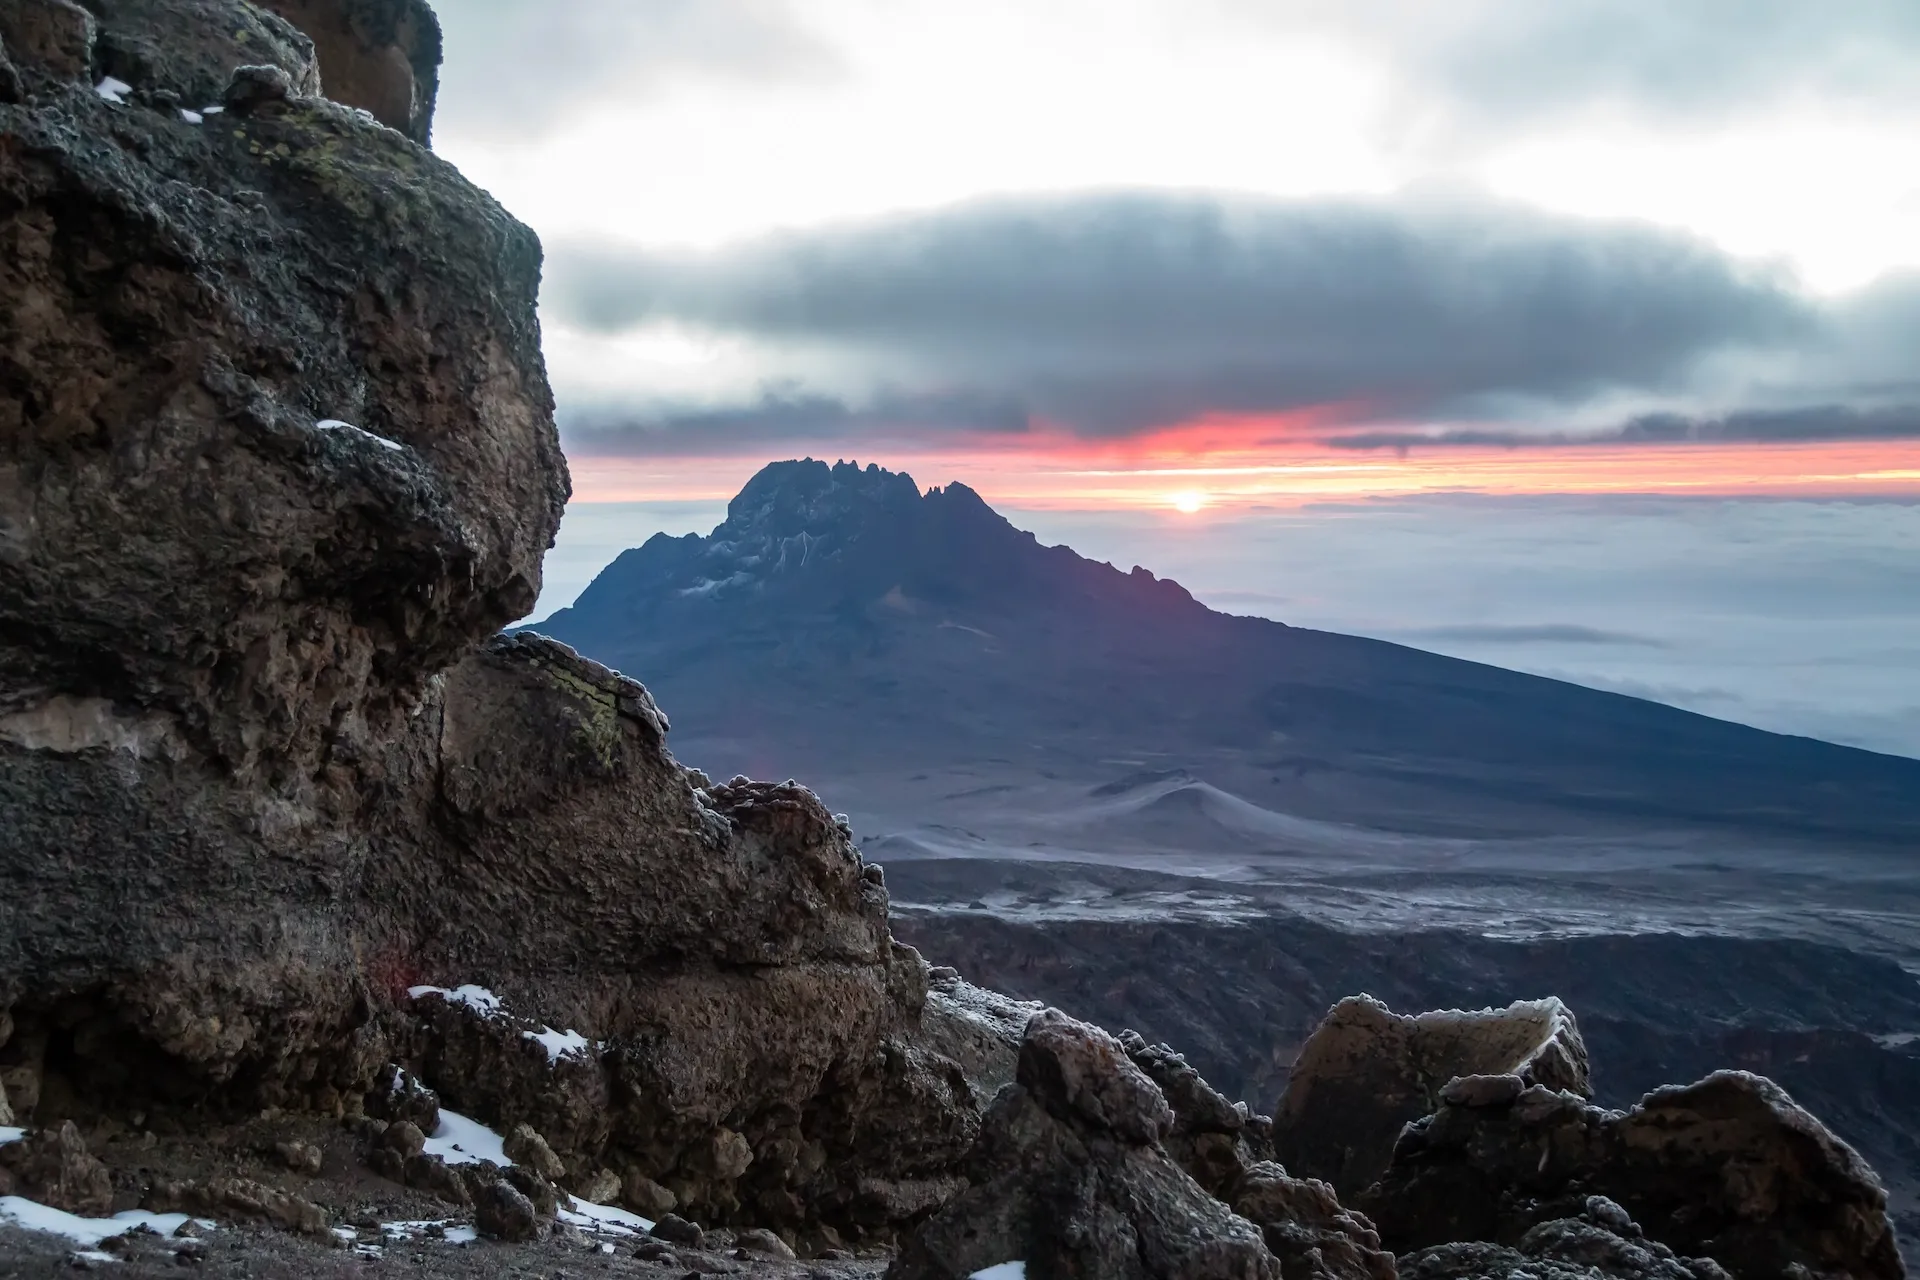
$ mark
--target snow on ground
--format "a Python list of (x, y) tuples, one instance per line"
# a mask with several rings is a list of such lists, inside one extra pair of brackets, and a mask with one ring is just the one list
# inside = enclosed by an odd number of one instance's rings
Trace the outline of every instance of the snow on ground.
[[(155, 1214), (138, 1211), (131, 1211), (100, 1219), (83, 1218), (18, 1196), (0, 1197), (0, 1222), (34, 1231), (61, 1236), (82, 1247), (89, 1248), (108, 1238), (120, 1235), (137, 1226), (144, 1226), (161, 1235), (170, 1235), (190, 1219), (188, 1214)], [(199, 1219), (199, 1225), (211, 1228), (214, 1224)]]
[(26, 1132), (25, 1128), (9, 1127), (0, 1127), (0, 1145), (5, 1145), (9, 1143), (22, 1140)]
[(558, 1215), (561, 1220), (572, 1225), (619, 1235), (643, 1235), (651, 1231), (654, 1222), (622, 1208), (595, 1204), (572, 1197), (569, 1207), (563, 1207)]
[(95, 91), (100, 98), (116, 105), (125, 105), (125, 95), (133, 89), (130, 84), (112, 77), (105, 77), (95, 87)]
[(514, 1163), (504, 1153), (502, 1136), (474, 1120), (442, 1108), (439, 1113), (439, 1124), (427, 1140), (424, 1149), (427, 1154), (439, 1156), (449, 1165), (489, 1162), (502, 1167), (509, 1167)]
[(202, 124), (204, 118), (203, 113), (182, 108), (180, 112), (181, 119), (185, 122), (194, 125)]
[(972, 1274), (968, 1280), (1025, 1280), (1025, 1261), (1009, 1261), (983, 1269)]
[(367, 439), (391, 451), (401, 451), (406, 447), (397, 442), (364, 429), (354, 424), (336, 419), (323, 419), (315, 424), (317, 429), (324, 431), (349, 431)]

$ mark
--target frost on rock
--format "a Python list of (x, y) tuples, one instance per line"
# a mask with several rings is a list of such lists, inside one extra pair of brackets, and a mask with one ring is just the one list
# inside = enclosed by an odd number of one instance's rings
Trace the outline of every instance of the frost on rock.
[(485, 987), (469, 984), (452, 989), (428, 985), (416, 986), (408, 989), (408, 996), (414, 1000), (429, 995), (438, 995), (451, 1004), (462, 1005), (485, 1017), (491, 1017), (505, 1013), (504, 1001)]
[(102, 79), (95, 87), (96, 94), (105, 101), (117, 105), (126, 105), (124, 96), (132, 90), (132, 85), (110, 76)]
[(571, 1054), (586, 1057), (593, 1044), (579, 1033), (571, 1030), (559, 1031), (547, 1026), (540, 1032), (527, 1031), (522, 1033), (524, 1039), (540, 1044), (547, 1051), (549, 1063), (557, 1063), (561, 1057)]
[(316, 429), (330, 432), (345, 431), (370, 441), (388, 450), (397, 452), (405, 450), (405, 446), (400, 443), (366, 430), (351, 423), (336, 419), (323, 419), (315, 423)]

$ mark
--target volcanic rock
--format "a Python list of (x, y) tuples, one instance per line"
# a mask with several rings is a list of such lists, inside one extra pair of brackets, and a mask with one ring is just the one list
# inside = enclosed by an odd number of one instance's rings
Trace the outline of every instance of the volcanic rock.
[(0, 1145), (0, 1168), (8, 1172), (17, 1192), (45, 1204), (81, 1216), (102, 1217), (112, 1210), (113, 1186), (107, 1166), (89, 1153), (86, 1141), (74, 1123), (70, 1120), (31, 1134), (17, 1142)]
[(1723, 1070), (1693, 1085), (1656, 1090), (1628, 1112), (1604, 1111), (1571, 1094), (1533, 1085), (1511, 1102), (1447, 1103), (1403, 1132), (1386, 1173), (1360, 1200), (1390, 1247), (1402, 1254), (1453, 1242), (1486, 1241), (1519, 1246), (1540, 1224), (1571, 1216), (1597, 1196), (1612, 1201), (1644, 1229), (1644, 1235), (1684, 1257), (1709, 1257), (1741, 1280), (1782, 1280), (1805, 1273), (1867, 1278), (1905, 1275), (1886, 1214), (1886, 1192), (1863, 1160), (1770, 1081), (1744, 1072)]
[(1502, 1010), (1428, 1012), (1413, 1016), (1396, 1015), (1382, 1002), (1360, 995), (1338, 1002), (1302, 1047), (1274, 1121), (1274, 1143), (1278, 1157), (1291, 1171), (1330, 1182), (1342, 1195), (1351, 1196), (1371, 1184), (1386, 1167), (1401, 1127), (1436, 1110), (1449, 1083), (1458, 1077), (1512, 1075), (1521, 1082), (1591, 1096), (1587, 1052), (1572, 1013), (1557, 999), (1518, 1002)]
[(1000, 1091), (986, 1117), (967, 1169), (973, 1184), (911, 1237), (887, 1273), (889, 1280), (954, 1280), (1009, 1260), (1022, 1260), (1038, 1275), (1278, 1279), (1281, 1269), (1261, 1241), (1260, 1230), (1205, 1192), (1158, 1144), (1175, 1119), (1162, 1093), (1109, 1034), (1045, 1009), (1030, 1019), (1020, 1056), (1016, 1083)]
[[(415, 142), (323, 97), (307, 35), (244, 0), (100, 0), (92, 16), (60, 0), (0, 7), (7, 51), (32, 89), (32, 106), (0, 106), (0, 242), (0, 400), (0, 813), (0, 1005), (18, 1022), (3, 1065), (15, 1108), (212, 1105), (368, 1112), (428, 1128), (445, 1105), (500, 1129), (533, 1125), (570, 1169), (636, 1169), (704, 1219), (885, 1234), (937, 1206), (975, 1134), (984, 1093), (922, 1036), (927, 968), (888, 934), (885, 888), (834, 816), (797, 783), (698, 784), (665, 750), (666, 720), (642, 685), (536, 636), (493, 636), (531, 606), (567, 490), (534, 314), (540, 257), (534, 236)], [(382, 0), (307, 0), (277, 6), (298, 20), (428, 65), (439, 49), (423, 6)], [(263, 110), (186, 119), (242, 66), (277, 67), (292, 95)], [(497, 991), (498, 1016), (415, 989)], [(95, 93), (88, 57), (131, 87)]]
[(1612, 1280), (1727, 1280), (1728, 1273), (1713, 1260), (1681, 1258), (1665, 1246), (1648, 1238), (1620, 1207), (1598, 1196), (1589, 1198), (1581, 1216), (1545, 1222), (1529, 1230), (1513, 1247), (1483, 1243), (1436, 1246), (1402, 1260), (1399, 1273), (1403, 1280), (1507, 1280), (1522, 1273), (1538, 1280), (1590, 1280), (1597, 1275)]
[(485, 1187), (475, 1198), (475, 1225), (481, 1233), (507, 1242), (520, 1242), (534, 1239), (538, 1232), (539, 1219), (532, 1201), (505, 1181)]

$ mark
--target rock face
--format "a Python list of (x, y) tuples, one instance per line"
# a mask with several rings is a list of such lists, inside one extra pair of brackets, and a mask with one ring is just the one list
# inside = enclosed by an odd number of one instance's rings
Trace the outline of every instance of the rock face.
[[(1383, 1178), (1360, 1199), (1390, 1246), (1403, 1253), (1454, 1242), (1486, 1241), (1543, 1255), (1544, 1225), (1576, 1215), (1596, 1196), (1612, 1201), (1650, 1239), (1682, 1256), (1708, 1256), (1742, 1280), (1784, 1280), (1791, 1276), (1899, 1277), (1905, 1275), (1886, 1216), (1884, 1190), (1860, 1158), (1771, 1082), (1744, 1072), (1722, 1071), (1690, 1086), (1657, 1090), (1628, 1112), (1604, 1111), (1572, 1095), (1535, 1085), (1497, 1098), (1491, 1091), (1468, 1090), (1404, 1132)], [(1466, 1275), (1474, 1272), (1435, 1270), (1419, 1274)]]
[(1339, 1001), (1303, 1046), (1275, 1118), (1274, 1144), (1282, 1162), (1303, 1175), (1326, 1180), (1348, 1197), (1370, 1185), (1386, 1167), (1403, 1125), (1435, 1111), (1449, 1082), (1464, 1076), (1518, 1077), (1517, 1083), (1539, 1085), (1590, 1097), (1588, 1055), (1572, 1013), (1557, 999), (1518, 1002), (1502, 1010), (1428, 1012), (1413, 1016), (1396, 1015), (1382, 1002), (1361, 995)]
[[(803, 787), (695, 778), (665, 750), (666, 720), (642, 686), (539, 637), (488, 638), (530, 607), (568, 489), (538, 343), (536, 238), (414, 141), (326, 98), (367, 50), (416, 70), (411, 133), (425, 137), (423, 76), (438, 48), (429, 12), (415, 3), (303, 0), (274, 14), (237, 0), (16, 0), (0, 7), (0, 36), (24, 101), (0, 107), (0, 884), (0, 1076), (25, 1124), (127, 1108), (284, 1106), (433, 1122), (440, 1102), (505, 1129), (529, 1123), (551, 1144), (571, 1186), (653, 1183), (703, 1220), (774, 1226), (828, 1221), (874, 1236), (932, 1210), (974, 1136), (982, 1100), (955, 1061), (922, 1042), (927, 968), (889, 936), (885, 890), (837, 820)], [(497, 1015), (409, 992), (428, 985), (495, 992)]]

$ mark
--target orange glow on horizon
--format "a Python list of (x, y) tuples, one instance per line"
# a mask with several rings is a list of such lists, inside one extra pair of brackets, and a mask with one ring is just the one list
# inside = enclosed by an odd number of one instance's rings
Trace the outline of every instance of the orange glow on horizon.
[[(1431, 446), (1405, 452), (1339, 450), (1302, 436), (1322, 429), (1305, 416), (1277, 420), (1210, 420), (1123, 440), (1087, 440), (1048, 430), (957, 447), (901, 442), (850, 447), (862, 461), (909, 473), (924, 487), (962, 481), (996, 505), (1025, 508), (1158, 510), (1192, 516), (1206, 512), (1424, 494), (1549, 495), (1642, 494), (1832, 498), (1877, 496), (1920, 498), (1920, 441), (1854, 441), (1782, 444), (1726, 443), (1655, 443), (1498, 447)], [(575, 502), (727, 500), (774, 455), (643, 458), (572, 456)], [(779, 456), (821, 455), (817, 445), (783, 452)]]

